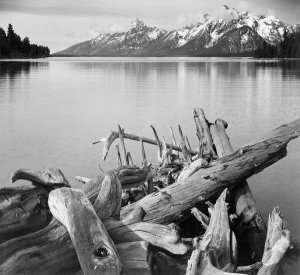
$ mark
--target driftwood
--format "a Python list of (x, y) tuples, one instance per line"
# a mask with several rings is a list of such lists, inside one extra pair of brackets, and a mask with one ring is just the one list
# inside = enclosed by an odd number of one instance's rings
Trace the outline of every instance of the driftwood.
[[(46, 269), (48, 274), (61, 274), (78, 271), (79, 266), (75, 251), (67, 231), (56, 219), (52, 219), (48, 226), (38, 231), (0, 244), (0, 250), (4, 253), (0, 253), (0, 273), (9, 274), (32, 272), (36, 274), (44, 273)], [(115, 222), (111, 225), (112, 221), (108, 219), (104, 220), (104, 225), (108, 227), (107, 223), (111, 223), (108, 229), (109, 234), (116, 243), (143, 241), (155, 242), (153, 244), (161, 247), (165, 249), (170, 249), (172, 253), (177, 253), (184, 254), (190, 248), (182, 243), (176, 229), (171, 226), (166, 227), (161, 225), (152, 225), (149, 227), (147, 223), (141, 223), (140, 207), (124, 220)], [(102, 184), (102, 182), (116, 179), (115, 172), (101, 175), (83, 185), (82, 190), (93, 204), (97, 203), (97, 198), (102, 198), (101, 193), (106, 194), (111, 192), (105, 188), (111, 188), (112, 184)], [(100, 219), (103, 219), (100, 214), (104, 212), (99, 211), (98, 215)], [(131, 239), (126, 235), (130, 233)], [(137, 230), (133, 234), (131, 230)], [(123, 232), (127, 232), (125, 236)], [(111, 213), (113, 216), (114, 210)]]
[(196, 203), (203, 202), (213, 195), (221, 191), (227, 187), (232, 187), (256, 173), (257, 173), (286, 156), (286, 147), (289, 141), (300, 136), (300, 118), (288, 124), (282, 125), (276, 133), (271, 134), (269, 138), (255, 144), (243, 147), (232, 154), (224, 157), (213, 162), (209, 167), (199, 170), (190, 177), (182, 181), (173, 184), (163, 189), (163, 191), (155, 194), (148, 195), (134, 204), (123, 207), (121, 211), (121, 217), (125, 217), (137, 207), (143, 207), (146, 213), (144, 220), (146, 221), (166, 224), (179, 219), (183, 212), (193, 207)]
[(227, 208), (227, 203), (225, 202), (227, 189), (225, 189), (217, 200), (212, 212), (208, 228), (198, 244), (197, 243), (198, 249), (194, 250), (189, 261), (186, 274), (188, 275), (205, 274), (224, 274), (224, 271), (234, 271), (237, 258), (237, 242), (234, 233), (230, 230)]
[(206, 145), (205, 146), (207, 153), (211, 154), (213, 158), (217, 158), (217, 156), (215, 152), (213, 147), (213, 143), (207, 120), (204, 114), (204, 112), (201, 108), (198, 108), (194, 109), (194, 118), (197, 130), (197, 135), (200, 141), (204, 141), (202, 142)]
[[(262, 257), (266, 235), (266, 226), (261, 215), (258, 210), (254, 199), (247, 182), (243, 181), (236, 187), (232, 190), (232, 196), (234, 211), (238, 219), (238, 224), (237, 231), (243, 240), (246, 240), (246, 245), (242, 254), (244, 257), (246, 253), (249, 259), (255, 262), (259, 261)], [(221, 158), (234, 152), (227, 135), (225, 129), (227, 127), (227, 123), (223, 120), (217, 119), (215, 125), (211, 125), (211, 132), (214, 144), (216, 148), (218, 156)]]
[(270, 216), (269, 216), (267, 236), (263, 255), (262, 262), (262, 268), (258, 271), (258, 275), (276, 275), (278, 270), (279, 263), (282, 258), (287, 250), (291, 246), (290, 241), (290, 232), (287, 228), (287, 223), (282, 219), (281, 214), (279, 210), (279, 207), (275, 207)]
[[(99, 141), (93, 142), (93, 144), (96, 144), (101, 142), (104, 144), (103, 149), (103, 160), (105, 160), (108, 154), (109, 149), (112, 144), (119, 136), (119, 132), (115, 131), (111, 131), (108, 135), (107, 137), (103, 138)], [(157, 141), (156, 140), (145, 137), (143, 137), (132, 134), (125, 133), (123, 129), (123, 138), (133, 140), (138, 141), (142, 140), (145, 144), (146, 143), (154, 145), (157, 145)], [(169, 148), (172, 148), (172, 150), (181, 151), (181, 148), (178, 146), (167, 143), (166, 142), (166, 146)], [(197, 153), (196, 151), (192, 151), (191, 154), (196, 155)]]
[(60, 170), (55, 168), (45, 168), (44, 170), (38, 171), (27, 169), (21, 169), (14, 171), (12, 175), (11, 176), (11, 181), (12, 183), (16, 181), (21, 179), (31, 181), (33, 185), (41, 186), (45, 186), (47, 188), (52, 189), (67, 186), (65, 187), (70, 187), (69, 183), (68, 182)]
[(47, 203), (49, 191), (43, 187), (23, 186), (24, 187), (10, 188), (4, 188), (0, 190), (0, 243), (16, 237), (36, 231), (46, 226), (51, 221), (51, 214), (48, 208)]
[(0, 190), (0, 243), (19, 236), (33, 232), (46, 226), (51, 221), (51, 214), (48, 208), (47, 202), (49, 193), (50, 190), (65, 186), (70, 187), (68, 182), (60, 170), (55, 168), (45, 168), (44, 170), (38, 171), (26, 169), (19, 169), (13, 172), (11, 176), (11, 181), (12, 183), (18, 180), (24, 180), (31, 181), (32, 184), (36, 186), (26, 186), (14, 188), (5, 188)]
[[(49, 207), (53, 216), (61, 222), (67, 229), (75, 248), (79, 262), (84, 274), (121, 274), (121, 265), (120, 260), (113, 242), (109, 236), (104, 226), (98, 217), (93, 207), (82, 191), (69, 188), (61, 188), (51, 192), (49, 196)], [(107, 208), (118, 208), (110, 205)], [(105, 206), (106, 202), (102, 202), (103, 206)]]
[[(188, 151), (194, 157), (187, 161), (196, 160), (181, 172), (181, 178), (173, 184), (185, 162), (171, 155), (172, 145), (168, 146), (165, 142), (153, 142), (162, 149), (162, 156), (165, 160), (163, 166), (151, 168), (147, 162), (144, 150), (142, 168), (131, 165), (123, 165), (108, 173), (102, 173), (90, 180), (86, 179), (81, 189), (77, 191), (67, 188), (52, 191), (54, 200), (49, 201), (54, 214), (65, 224), (67, 228), (43, 209), (44, 213), (36, 218), (43, 222), (27, 235), (22, 235), (0, 243), (0, 273), (7, 274), (25, 273), (38, 274), (64, 274), (77, 273), (80, 269), (79, 260), (84, 273), (92, 273), (99, 255), (105, 258), (108, 251), (114, 251), (115, 270), (117, 274), (122, 264), (122, 271), (128, 274), (150, 274), (161, 269), (159, 263), (166, 262), (181, 274), (186, 266), (188, 254), (191, 250), (191, 238), (182, 240), (179, 226), (184, 229), (184, 223), (191, 217), (197, 223), (195, 217), (199, 219), (203, 226), (196, 235), (203, 234), (203, 228), (206, 232), (203, 237), (194, 239), (194, 248), (187, 274), (230, 274), (236, 270), (240, 272), (256, 269), (263, 265), (259, 272), (274, 272), (289, 245), (289, 233), (286, 229), (286, 225), (277, 218), (272, 218), (268, 228), (279, 228), (280, 230), (269, 229), (264, 256), (257, 264), (236, 268), (237, 246), (230, 226), (225, 199), (226, 193), (224, 189), (229, 188), (232, 197), (232, 189), (238, 186), (247, 179), (285, 156), (287, 143), (300, 135), (300, 119), (280, 127), (265, 136), (254, 144), (246, 146), (227, 156), (217, 159), (216, 152), (222, 150), (215, 142), (214, 135), (209, 137), (214, 126), (208, 122), (203, 113), (194, 119), (200, 126), (199, 142), (201, 147), (198, 154)], [(58, 181), (35, 171), (21, 170), (12, 178), (28, 178), (39, 186), (29, 189), (26, 199), (34, 198), (36, 188), (42, 188), (47, 197), (50, 190), (69, 185), (63, 176)], [(122, 197), (122, 187), (127, 195), (142, 188), (143, 193), (134, 197), (135, 203), (121, 207)], [(9, 198), (5, 191), (0, 199), (0, 206), (13, 205), (10, 199), (17, 195), (13, 194)], [(117, 137), (126, 138), (124, 130), (119, 129), (116, 138), (107, 137), (105, 151)], [(225, 121), (217, 120), (215, 125), (222, 127), (217, 131), (227, 128)], [(221, 195), (214, 206), (206, 200)], [(137, 136), (132, 137), (143, 145), (144, 139)], [(194, 218), (189, 210), (197, 205), (201, 210), (193, 209)], [(45, 212), (49, 215), (48, 220), (46, 225), (44, 219)], [(106, 247), (95, 252), (100, 243)], [(24, 216), (20, 215), (19, 224), (26, 220)], [(122, 150), (124, 157), (128, 158), (125, 147)], [(202, 209), (209, 212), (210, 217), (202, 213)], [(240, 225), (248, 221), (237, 219)], [(109, 265), (106, 269), (108, 274), (113, 265)], [(85, 229), (87, 234), (78, 238)], [(84, 218), (79, 223), (79, 216)], [(83, 254), (81, 247), (86, 247)], [(275, 227), (271, 224), (282, 224)], [(95, 237), (96, 243), (90, 240)], [(201, 151), (204, 146), (206, 153)], [(194, 236), (182, 235), (187, 238)], [(171, 255), (177, 253), (177, 258)], [(183, 133), (181, 139), (185, 141)], [(152, 193), (154, 187), (157, 191)], [(3, 221), (0, 215), (0, 223)], [(197, 157), (206, 158), (202, 160)]]

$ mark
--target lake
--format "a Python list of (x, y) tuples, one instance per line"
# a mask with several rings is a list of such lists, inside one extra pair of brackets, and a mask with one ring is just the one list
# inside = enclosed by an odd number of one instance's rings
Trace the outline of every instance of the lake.
[[(193, 107), (202, 107), (211, 122), (220, 117), (229, 123), (228, 132), (232, 145), (236, 149), (276, 127), (295, 118), (300, 115), (300, 60), (262, 60), (231, 58), (50, 58), (37, 60), (0, 61), (0, 187), (17, 185), (10, 183), (10, 176), (13, 171), (19, 168), (41, 169), (45, 167), (59, 167), (74, 188), (81, 185), (73, 179), (76, 175), (92, 177), (98, 173), (100, 164), (101, 168), (107, 170), (117, 166), (116, 152), (113, 145), (106, 162), (102, 161), (102, 144), (91, 145), (95, 141), (105, 136), (119, 124), (128, 132), (153, 138), (150, 124), (155, 126), (160, 137), (164, 136), (167, 141), (171, 141), (169, 127), (172, 126), (178, 138), (177, 126), (179, 123), (195, 149), (197, 144), (193, 114)], [(274, 207), (278, 205), (288, 223), (294, 247), (283, 262), (281, 274), (295, 274), (300, 272), (300, 138), (288, 144), (288, 156), (249, 180), (249, 185), (265, 220)], [(142, 162), (138, 142), (125, 140), (126, 145), (133, 156), (133, 161), (138, 165)], [(147, 145), (146, 150), (148, 160), (155, 162), (157, 154), (155, 146)]]

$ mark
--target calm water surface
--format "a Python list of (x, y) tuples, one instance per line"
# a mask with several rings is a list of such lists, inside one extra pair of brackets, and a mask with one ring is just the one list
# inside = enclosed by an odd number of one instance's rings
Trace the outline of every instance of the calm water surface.
[[(235, 149), (242, 146), (271, 129), (300, 115), (300, 60), (275, 61), (243, 59), (196, 58), (50, 58), (36, 61), (0, 61), (0, 187), (11, 185), (9, 181), (11, 172), (20, 167), (25, 168), (40, 169), (46, 167), (60, 167), (73, 186), (80, 187), (73, 177), (77, 175), (92, 177), (99, 171), (99, 163), (103, 169), (116, 167), (116, 154), (113, 146), (106, 163), (101, 162), (102, 145), (92, 145), (93, 141), (105, 136), (119, 124), (128, 132), (152, 137), (152, 133), (149, 124), (155, 125), (160, 136), (164, 135), (170, 141), (169, 126), (176, 128), (180, 124), (194, 146), (196, 145), (195, 127), (193, 123), (193, 107), (203, 107), (210, 121), (220, 117), (229, 122), (228, 134)], [(282, 274), (299, 274), (300, 267), (300, 139), (289, 143), (287, 157), (249, 180), (250, 186), (265, 219), (274, 206), (279, 205), (292, 233), (294, 248), (284, 260)], [(136, 142), (126, 141), (127, 148), (132, 152), (134, 161), (139, 164), (141, 159)], [(156, 149), (148, 145), (146, 149), (149, 160), (155, 161)]]

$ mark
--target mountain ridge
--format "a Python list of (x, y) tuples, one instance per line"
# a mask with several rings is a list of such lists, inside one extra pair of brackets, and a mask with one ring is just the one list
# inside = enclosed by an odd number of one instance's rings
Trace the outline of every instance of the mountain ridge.
[(73, 45), (64, 50), (53, 54), (56, 56), (206, 56), (243, 55), (248, 56), (264, 43), (264, 41), (271, 45), (276, 45), (282, 41), (286, 33), (291, 33), (300, 31), (300, 24), (292, 25), (284, 22), (273, 16), (253, 15), (248, 12), (240, 12), (226, 5), (223, 5), (224, 10), (229, 13), (232, 19), (229, 20), (213, 17), (207, 14), (204, 15), (204, 22), (198, 22), (184, 26), (178, 29), (168, 31), (157, 27), (148, 27), (142, 20), (138, 19), (131, 22), (132, 27), (126, 32), (121, 32), (101, 34), (93, 39)]

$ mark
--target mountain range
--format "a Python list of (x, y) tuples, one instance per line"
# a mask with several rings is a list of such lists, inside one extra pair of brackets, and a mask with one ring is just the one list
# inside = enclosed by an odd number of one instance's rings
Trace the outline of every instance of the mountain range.
[(108, 33), (102, 34), (93, 39), (76, 44), (64, 50), (53, 54), (56, 56), (229, 56), (252, 56), (254, 51), (264, 43), (264, 41), (271, 45), (277, 44), (283, 40), (284, 35), (300, 31), (300, 24), (296, 25), (292, 25), (284, 22), (273, 16), (253, 15), (248, 12), (240, 12), (223, 4), (224, 9), (231, 15), (231, 19), (227, 20), (213, 17), (205, 13), (203, 22), (188, 25), (178, 29), (169, 31), (155, 27), (149, 27), (141, 19), (136, 19), (131, 23), (132, 27), (129, 31), (125, 32)]

